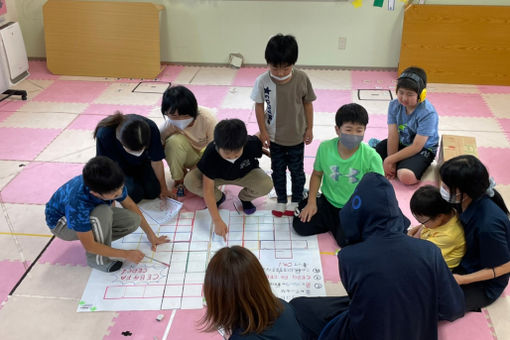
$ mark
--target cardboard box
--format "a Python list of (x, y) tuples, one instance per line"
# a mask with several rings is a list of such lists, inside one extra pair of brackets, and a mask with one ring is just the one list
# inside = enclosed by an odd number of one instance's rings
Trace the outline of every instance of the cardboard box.
[(457, 156), (467, 154), (472, 155), (478, 157), (477, 149), (476, 144), (476, 139), (473, 137), (450, 135), (442, 135), (441, 139), (440, 152), (438, 161), (438, 165), (442, 164), (446, 161)]

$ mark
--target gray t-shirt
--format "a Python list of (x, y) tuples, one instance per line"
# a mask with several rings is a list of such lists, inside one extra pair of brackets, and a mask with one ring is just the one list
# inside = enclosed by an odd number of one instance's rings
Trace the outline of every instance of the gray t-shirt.
[(284, 146), (293, 146), (302, 143), (304, 139), (304, 133), (307, 126), (303, 103), (315, 101), (316, 97), (309, 79), (305, 72), (294, 68), (291, 80), (287, 83), (283, 84), (278, 84), (273, 81), (268, 71), (260, 75), (256, 81), (251, 94), (251, 99), (258, 103), (265, 103), (265, 123), (271, 141)]

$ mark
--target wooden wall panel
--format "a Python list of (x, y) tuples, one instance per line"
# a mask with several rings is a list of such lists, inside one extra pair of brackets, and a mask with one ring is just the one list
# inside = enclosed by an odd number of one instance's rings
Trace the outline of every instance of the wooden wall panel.
[(399, 66), (399, 72), (403, 71), (406, 67), (415, 65), (424, 68), (427, 73), (429, 82), (446, 83), (475, 84), (510, 85), (510, 6), (466, 6), (444, 5), (411, 5), (405, 10)]
[(48, 69), (54, 74), (117, 77), (140, 78), (155, 78), (159, 73), (161, 68), (160, 63), (160, 45), (159, 12), (162, 7), (149, 3), (110, 2), (100, 1), (49, 0), (43, 7), (45, 42)]

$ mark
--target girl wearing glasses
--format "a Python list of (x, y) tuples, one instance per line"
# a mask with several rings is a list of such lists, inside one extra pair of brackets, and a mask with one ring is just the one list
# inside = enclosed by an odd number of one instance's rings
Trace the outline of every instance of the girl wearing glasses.
[(453, 206), (442, 198), (439, 189), (429, 184), (418, 189), (413, 195), (410, 202), (411, 212), (420, 225), (409, 229), (408, 235), (430, 241), (435, 244), (440, 248), (444, 259), (450, 269), (456, 268), (460, 263), (466, 251), (465, 242), (464, 231), (458, 219), (457, 214)]

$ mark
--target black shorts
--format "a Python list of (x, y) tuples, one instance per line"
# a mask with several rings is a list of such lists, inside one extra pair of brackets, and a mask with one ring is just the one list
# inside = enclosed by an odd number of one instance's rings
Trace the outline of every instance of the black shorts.
[[(436, 154), (428, 149), (423, 148), (420, 152), (412, 156), (397, 163), (397, 170), (403, 169), (407, 169), (413, 172), (416, 178), (420, 180), (422, 176), (425, 171), (435, 158)], [(387, 138), (376, 145), (376, 150), (379, 154), (383, 160), (387, 157)], [(401, 150), (407, 146), (399, 143), (399, 150)]]

